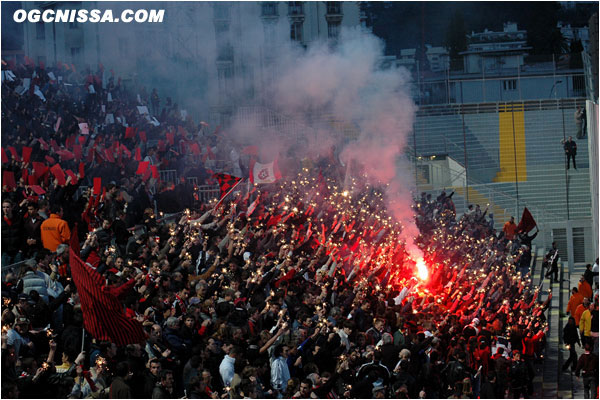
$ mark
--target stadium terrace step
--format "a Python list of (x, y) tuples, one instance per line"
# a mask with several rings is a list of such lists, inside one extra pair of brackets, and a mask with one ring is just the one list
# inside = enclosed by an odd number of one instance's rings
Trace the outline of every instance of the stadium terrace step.
[(469, 204), (479, 205), (483, 211), (489, 203), (488, 214), (493, 212), (496, 221), (505, 221), (509, 219), (511, 214), (503, 208), (496, 205), (496, 204), (475, 188), (471, 187), (466, 188), (462, 187), (453, 187), (452, 190), (453, 190), (462, 197), (467, 198)]

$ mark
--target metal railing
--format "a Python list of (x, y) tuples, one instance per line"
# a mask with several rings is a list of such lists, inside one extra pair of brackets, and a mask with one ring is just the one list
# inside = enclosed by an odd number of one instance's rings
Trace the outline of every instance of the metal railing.
[(218, 185), (202, 185), (198, 187), (198, 192), (199, 200), (203, 203), (207, 203), (212, 200), (220, 198), (220, 189)]
[(592, 62), (591, 57), (586, 51), (582, 51), (582, 58), (584, 66), (584, 70), (586, 83), (586, 95), (587, 99), (593, 102), (597, 103), (599, 94), (598, 93), (598, 75), (597, 71), (594, 71)]
[[(432, 189), (418, 180), (419, 156), (446, 154), (464, 167), (466, 171), (460, 176), (466, 175), (464, 203), (469, 193), (467, 186), (488, 198), (515, 217), (519, 217), (525, 205), (533, 214), (536, 209), (542, 223), (564, 222), (569, 219), (581, 219), (590, 218), (591, 203), (588, 164), (588, 151), (587, 140), (577, 140), (578, 151), (577, 158), (578, 170), (566, 170), (564, 150), (560, 141), (569, 136), (576, 137), (576, 125), (573, 117), (576, 107), (584, 104), (585, 100), (580, 98), (506, 103), (501, 102), (455, 105), (424, 106), (418, 111), (414, 127), (414, 134), (407, 152), (415, 166), (415, 179), (419, 188)], [(514, 143), (500, 144), (500, 119), (513, 109), (519, 113), (522, 123), (520, 134), (524, 147), (522, 155), (516, 158)], [(521, 173), (516, 177), (506, 173), (510, 168)], [(457, 178), (456, 173), (450, 178)]]
[(160, 181), (168, 183), (178, 183), (178, 179), (177, 170), (159, 170), (159, 175)]
[(8, 273), (13, 273), (18, 280), (22, 275), (22, 270), (26, 262), (34, 259), (28, 259), (22, 261), (5, 266), (1, 266), (1, 277), (3, 282), (4, 282)]
[(301, 139), (308, 138), (317, 139), (317, 131), (313, 128), (299, 122), (293, 118), (264, 107), (256, 106), (244, 106), (237, 108), (234, 118), (234, 122), (242, 123), (247, 127), (253, 127), (267, 129), (275, 131), (280, 137), (290, 139), (297, 142)]

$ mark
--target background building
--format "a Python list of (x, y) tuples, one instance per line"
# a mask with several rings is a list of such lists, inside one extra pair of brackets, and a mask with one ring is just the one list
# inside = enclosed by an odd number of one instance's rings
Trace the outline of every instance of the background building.
[(171, 2), (75, 2), (52, 2), (22, 2), (23, 9), (111, 9), (115, 16), (127, 9), (165, 9), (165, 17), (162, 23), (124, 24), (76, 23), (23, 23), (23, 52), (37, 62), (54, 64), (62, 62), (84, 65), (95, 71), (99, 63), (107, 65), (128, 84), (150, 82), (162, 93), (169, 93), (175, 103), (186, 103), (193, 116), (210, 115), (211, 122), (217, 125), (226, 124), (238, 106), (253, 104), (264, 94), (264, 89), (274, 71), (272, 67), (281, 46), (297, 45), (305, 48), (318, 40), (328, 40), (334, 46), (343, 27), (359, 26), (361, 22), (359, 2)]

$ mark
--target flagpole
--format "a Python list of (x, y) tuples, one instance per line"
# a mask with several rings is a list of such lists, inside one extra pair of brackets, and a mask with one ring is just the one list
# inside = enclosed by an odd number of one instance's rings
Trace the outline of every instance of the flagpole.
[(85, 327), (82, 327), (82, 339), (81, 352), (85, 351), (84, 350), (85, 338)]
[(243, 178), (235, 184), (219, 201), (213, 208), (213, 212), (218, 208), (223, 201), (229, 194), (233, 192), (233, 190), (246, 178)]

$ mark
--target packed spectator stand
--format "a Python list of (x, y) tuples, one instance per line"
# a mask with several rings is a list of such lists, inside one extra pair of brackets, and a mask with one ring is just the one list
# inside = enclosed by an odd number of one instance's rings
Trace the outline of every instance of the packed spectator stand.
[[(156, 97), (134, 82), (129, 86), (103, 67), (81, 73), (74, 65), (36, 66), (30, 60), (20, 65), (3, 65), (2, 98), (2, 300), (2, 398), (359, 398), (517, 398), (533, 394), (534, 363), (541, 359), (547, 332), (546, 310), (553, 294), (534, 286), (525, 261), (529, 248), (521, 244), (528, 236), (517, 234), (511, 241), (491, 226), (485, 212), (478, 209), (457, 218), (450, 194), (420, 195), (412, 204), (420, 234), (415, 240), (429, 269), (427, 278), (418, 277), (399, 224), (387, 213), (382, 189), (359, 181), (346, 188), (334, 156), (289, 161), (283, 178), (272, 184), (252, 185), (242, 182), (231, 190), (219, 192), (216, 172), (244, 178), (249, 176), (251, 153), (224, 132), (196, 122), (168, 100), (161, 109)], [(574, 369), (588, 375), (595, 359), (597, 392), (597, 354)], [(596, 328), (598, 297), (588, 296)], [(111, 332), (104, 317), (118, 325)]]

